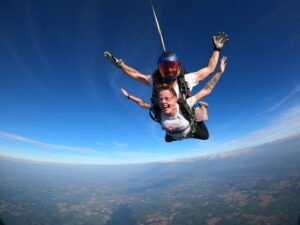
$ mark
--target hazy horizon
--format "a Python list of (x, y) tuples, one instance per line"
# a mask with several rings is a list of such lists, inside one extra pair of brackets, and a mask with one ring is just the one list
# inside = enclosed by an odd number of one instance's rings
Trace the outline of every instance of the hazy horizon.
[(126, 165), (80, 165), (35, 163), (4, 160), (0, 160), (0, 217), (6, 225), (41, 224), (49, 225), (56, 224), (135, 225), (143, 224), (148, 225), (160, 224), (181, 225), (189, 220), (191, 225), (202, 224), (210, 225), (233, 224), (265, 224), (269, 223), (273, 225), (290, 224), (296, 224), (300, 208), (300, 153), (299, 149), (300, 139), (295, 137), (278, 143), (266, 144), (239, 154), (233, 154), (223, 157), (185, 161), (173, 163), (161, 163)]

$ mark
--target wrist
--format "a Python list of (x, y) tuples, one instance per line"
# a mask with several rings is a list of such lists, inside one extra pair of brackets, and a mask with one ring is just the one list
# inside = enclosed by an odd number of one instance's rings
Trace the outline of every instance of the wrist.
[(123, 64), (123, 60), (121, 59), (119, 59), (116, 63), (117, 67), (121, 68), (122, 64)]
[(130, 93), (127, 97), (129, 100), (131, 95), (130, 96)]
[(214, 46), (213, 51), (217, 51), (220, 52), (222, 48)]

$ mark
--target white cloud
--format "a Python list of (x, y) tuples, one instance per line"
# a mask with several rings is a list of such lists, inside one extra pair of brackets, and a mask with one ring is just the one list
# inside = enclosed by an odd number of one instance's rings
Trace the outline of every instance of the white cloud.
[(97, 142), (96, 144), (100, 146), (105, 146), (107, 145), (101, 142)]
[[(209, 141), (196, 144), (194, 148), (190, 149), (182, 149), (179, 151), (172, 148), (171, 152), (165, 150), (158, 152), (154, 152), (147, 149), (139, 150), (128, 150), (129, 146), (128, 144), (115, 141), (108, 143), (99, 142), (96, 144), (100, 146), (113, 147), (119, 151), (106, 152), (106, 154), (99, 155), (95, 154), (91, 155), (87, 154), (79, 156), (68, 156), (68, 158), (60, 159), (61, 156), (55, 154), (52, 158), (53, 161), (70, 162), (76, 161), (76, 162), (92, 164), (94, 163), (98, 164), (135, 163), (158, 162), (173, 162), (180, 161), (183, 159), (193, 159), (197, 158), (210, 159), (230, 156), (234, 154), (241, 154), (246, 150), (250, 150), (254, 147), (268, 143), (272, 143), (287, 138), (298, 135), (300, 135), (300, 105), (296, 105), (288, 109), (286, 109), (268, 120), (268, 126), (254, 131), (246, 135), (237, 137), (236, 138), (226, 142), (222, 142), (219, 140), (210, 139)], [(68, 150), (80, 152), (92, 152), (100, 153), (93, 149), (69, 146), (55, 145), (42, 142), (21, 136), (0, 131), (0, 138), (36, 145), (44, 148)], [(177, 147), (181, 143), (177, 143)]]
[(285, 96), (280, 100), (272, 107), (267, 110), (267, 112), (273, 111), (274, 110), (278, 108), (286, 102), (292, 97), (298, 93), (299, 91), (300, 93), (300, 84), (298, 84), (289, 94)]
[(38, 146), (44, 148), (50, 149), (65, 150), (80, 152), (97, 152), (95, 149), (83, 147), (79, 147), (60, 145), (56, 145), (43, 142), (35, 140), (21, 136), (15, 134), (11, 134), (6, 132), (0, 131), (0, 138), (2, 138), (15, 141), (26, 143)]
[(138, 150), (135, 150), (119, 151), (114, 152), (113, 155), (120, 157), (124, 158), (123, 159), (127, 158), (129, 159), (133, 159), (137, 161), (139, 161), (141, 159), (145, 159), (147, 162), (150, 158), (150, 161), (154, 159), (152, 158), (157, 158), (159, 155), (155, 153), (150, 152), (142, 149)]
[(112, 144), (115, 148), (119, 149), (123, 149), (128, 147), (128, 144), (118, 143), (120, 142), (113, 141)]
[[(210, 150), (204, 152), (206, 153), (214, 151), (213, 153), (229, 151), (242, 149), (250, 147), (258, 146), (264, 144), (273, 142), (293, 136), (300, 134), (300, 106), (294, 106), (286, 110), (275, 116), (269, 120), (269, 125), (261, 129), (253, 131), (247, 135), (234, 139), (228, 142), (222, 143), (213, 143), (209, 146)], [(194, 149), (195, 150), (191, 150), (191, 153), (194, 154), (198, 151)], [(203, 150), (201, 150), (201, 151), (203, 155)]]

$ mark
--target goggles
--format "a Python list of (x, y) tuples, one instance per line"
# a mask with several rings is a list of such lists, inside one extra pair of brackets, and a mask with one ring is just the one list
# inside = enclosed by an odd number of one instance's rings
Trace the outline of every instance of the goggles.
[(164, 62), (160, 62), (159, 65), (159, 70), (161, 74), (164, 78), (174, 78), (172, 77), (174, 76), (170, 77), (168, 75), (170, 72), (176, 74), (175, 79), (176, 79), (180, 71), (180, 62), (178, 61), (168, 61)]

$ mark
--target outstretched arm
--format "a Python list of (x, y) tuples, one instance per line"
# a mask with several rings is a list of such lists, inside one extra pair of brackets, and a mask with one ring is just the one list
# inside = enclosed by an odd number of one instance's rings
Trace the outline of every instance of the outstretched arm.
[(112, 63), (116, 66), (120, 68), (124, 73), (133, 79), (142, 83), (149, 86), (150, 85), (148, 81), (148, 77), (147, 76), (143, 74), (131, 67), (125, 64), (123, 60), (121, 59), (119, 59), (113, 56), (110, 52), (106, 51), (104, 53), (104, 57), (106, 58)]
[(227, 35), (223, 32), (219, 32), (217, 35), (212, 37), (212, 40), (214, 45), (214, 49), (212, 54), (210, 58), (209, 59), (207, 66), (201, 69), (196, 72), (198, 76), (198, 81), (200, 82), (209, 76), (215, 69), (217, 65), (220, 53), (220, 50), (224, 47), (225, 43), (229, 40)]
[(195, 95), (196, 101), (197, 102), (204, 97), (210, 94), (213, 89), (223, 73), (224, 73), (226, 67), (226, 63), (227, 57), (223, 56), (221, 60), (218, 72), (215, 74), (205, 86), (203, 89), (202, 89)]
[(125, 74), (126, 74), (133, 79), (142, 83), (149, 86), (150, 85), (148, 81), (148, 77), (145, 75), (141, 73), (135, 69), (127, 65), (123, 62), (122, 63), (120, 66), (120, 67)]
[(130, 95), (125, 89), (121, 88), (121, 90), (124, 96), (126, 97), (137, 104), (143, 108), (148, 109), (150, 109), (150, 104), (149, 104), (143, 100), (134, 96)]

